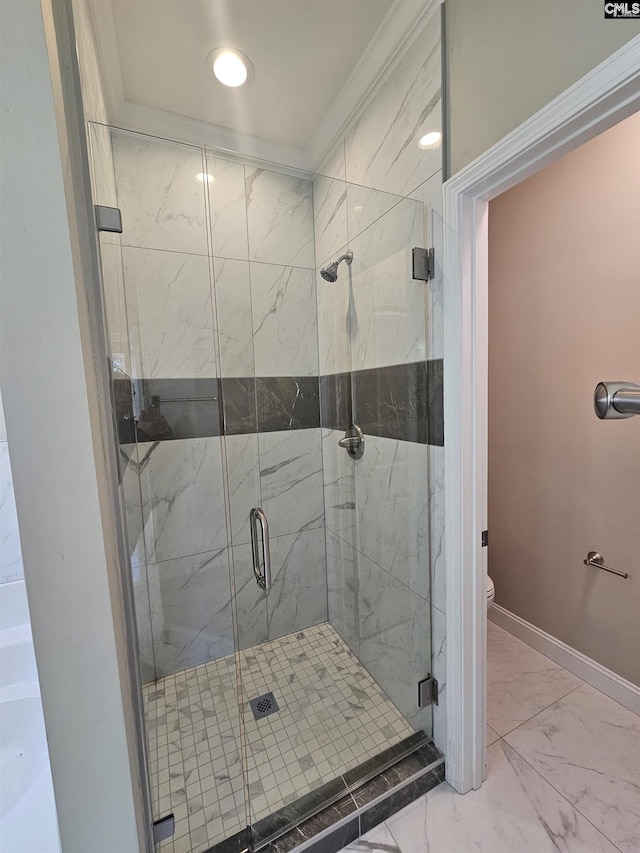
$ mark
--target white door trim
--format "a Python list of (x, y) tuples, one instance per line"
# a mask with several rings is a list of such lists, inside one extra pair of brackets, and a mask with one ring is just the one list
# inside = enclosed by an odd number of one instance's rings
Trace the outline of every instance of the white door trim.
[(487, 394), (487, 369), (488, 201), (640, 109), (640, 36), (637, 36), (444, 185), (444, 363), (446, 592), (447, 780), (460, 793), (480, 786), (483, 778), (486, 748), (486, 572), (481, 545), (481, 532), (486, 526)]

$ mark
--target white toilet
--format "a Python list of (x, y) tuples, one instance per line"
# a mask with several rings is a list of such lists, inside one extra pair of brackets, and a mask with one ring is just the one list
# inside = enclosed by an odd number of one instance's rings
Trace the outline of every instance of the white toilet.
[(487, 610), (489, 609), (494, 600), (495, 596), (495, 588), (494, 583), (491, 578), (487, 574)]

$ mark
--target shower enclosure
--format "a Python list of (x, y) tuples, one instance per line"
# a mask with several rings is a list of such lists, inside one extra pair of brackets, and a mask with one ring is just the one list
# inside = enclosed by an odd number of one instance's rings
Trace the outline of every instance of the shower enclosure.
[[(418, 707), (418, 683), (430, 674), (429, 543), (427, 492), (427, 388), (425, 287), (410, 274), (411, 247), (424, 244), (424, 203), (321, 175), (306, 177), (222, 157), (217, 153), (95, 125), (91, 129), (96, 203), (121, 209), (123, 232), (101, 234), (104, 286), (114, 377), (114, 395), (147, 722), (149, 764), (155, 817), (173, 812), (177, 828), (170, 845), (188, 836), (187, 849), (200, 850), (261, 821), (417, 732), (431, 733), (431, 709)], [(250, 514), (258, 506), (268, 519), (272, 580), (266, 591), (255, 579), (263, 542), (251, 543)], [(339, 442), (356, 422), (365, 433), (365, 453), (354, 461)], [(318, 269), (349, 248), (353, 264), (341, 266), (335, 284), (322, 280)]]
[[(428, 242), (425, 202), (434, 185), (428, 181), (397, 194), (346, 179), (346, 141), (341, 139), (319, 173), (311, 174), (222, 152), (92, 123), (89, 128), (95, 204), (121, 210), (122, 232), (100, 232), (103, 286), (113, 378), (114, 417), (134, 595), (154, 820), (173, 814), (176, 828), (159, 849), (200, 853), (252, 828), (248, 844), (257, 848), (382, 768), (431, 739), (431, 705), (419, 700), (419, 687), (431, 674), (430, 515), (428, 497), (429, 444), (442, 445), (441, 362), (429, 359), (429, 285), (412, 277), (412, 249)], [(430, 74), (439, 100), (439, 50), (433, 50)], [(439, 168), (439, 151), (426, 153), (435, 169)], [(415, 62), (425, 65), (424, 56), (414, 47)]]

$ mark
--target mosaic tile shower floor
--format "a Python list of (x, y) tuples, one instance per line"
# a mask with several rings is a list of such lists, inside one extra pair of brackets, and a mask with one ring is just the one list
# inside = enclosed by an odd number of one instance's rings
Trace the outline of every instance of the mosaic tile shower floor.
[[(232, 655), (160, 679), (143, 687), (154, 818), (173, 812), (177, 821), (175, 835), (160, 845), (161, 853), (200, 853), (246, 826), (257, 821), (414, 733), (413, 729), (330, 625), (325, 623), (240, 652), (239, 673)], [(256, 721), (248, 701), (272, 690), (280, 711)], [(238, 708), (238, 676), (242, 684), (242, 717)], [(242, 774), (243, 760), (247, 768), (248, 792)]]

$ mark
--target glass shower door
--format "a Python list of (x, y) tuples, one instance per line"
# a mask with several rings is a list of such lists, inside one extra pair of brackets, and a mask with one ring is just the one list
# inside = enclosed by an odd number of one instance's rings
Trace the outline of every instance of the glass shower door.
[[(232, 199), (244, 201), (246, 220), (237, 215), (235, 236), (244, 259), (214, 259), (232, 529), (238, 658), (250, 817), (255, 839), (266, 839), (299, 819), (354, 778), (366, 762), (419, 731), (431, 734), (431, 710), (418, 707), (418, 682), (430, 674), (429, 536), (427, 502), (426, 285), (411, 278), (411, 248), (424, 242), (423, 202), (378, 192), (319, 175), (312, 179), (276, 169), (227, 161), (207, 151), (207, 171), (215, 176), (209, 187), (214, 253), (219, 243), (216, 234)], [(248, 520), (251, 508), (260, 506), (268, 519), (272, 580), (266, 591), (257, 582)], [(365, 436), (365, 455), (356, 462), (338, 443), (353, 422), (360, 422)], [(319, 271), (349, 248), (354, 250), (353, 265), (340, 264), (336, 283), (326, 282)], [(243, 371), (232, 364), (236, 350), (244, 352)], [(229, 333), (232, 303), (234, 316), (246, 318)], [(245, 427), (233, 422), (240, 411), (248, 413)], [(259, 533), (257, 560), (262, 563), (262, 538)]]
[(148, 767), (154, 820), (174, 814), (175, 834), (160, 845), (160, 849), (200, 852), (247, 827), (231, 589), (229, 513), (223, 447), (219, 360), (213, 302), (213, 265), (209, 243), (207, 180), (203, 150), (92, 124), (91, 141), (95, 202), (122, 210), (123, 234), (101, 234), (104, 296), (110, 345), (121, 474), (142, 675)]

